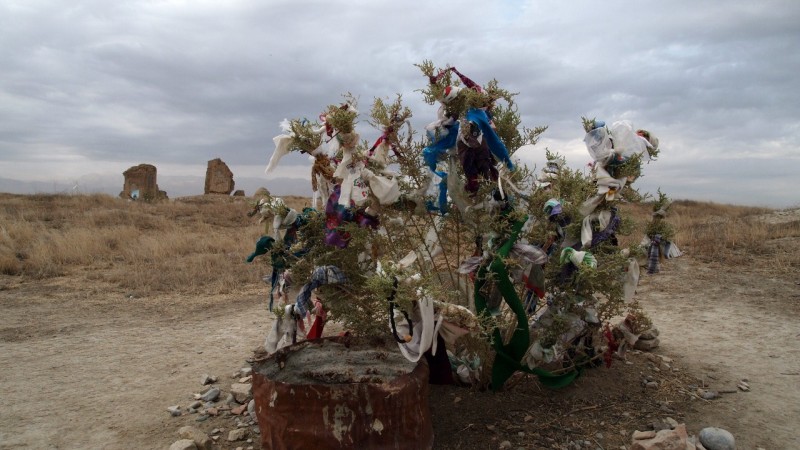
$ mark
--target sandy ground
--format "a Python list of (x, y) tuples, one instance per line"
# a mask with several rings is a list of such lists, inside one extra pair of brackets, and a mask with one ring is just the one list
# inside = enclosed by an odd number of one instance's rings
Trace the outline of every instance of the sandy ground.
[(752, 391), (724, 395), (698, 411), (687, 415), (687, 423), (697, 430), (706, 426), (716, 426), (733, 431), (740, 449), (800, 449), (800, 277), (784, 278), (771, 277), (766, 271), (753, 272), (747, 267), (732, 267), (698, 264), (687, 256), (670, 261), (660, 274), (646, 277), (640, 284), (638, 296), (661, 332), (661, 347), (658, 352), (672, 357), (715, 390), (736, 390), (737, 381), (746, 379)]
[(0, 390), (5, 394), (0, 415), (0, 449), (81, 449), (166, 448), (177, 439), (177, 426), (166, 411), (168, 406), (189, 401), (192, 393), (202, 392), (201, 376), (206, 373), (229, 379), (229, 374), (244, 366), (254, 347), (263, 341), (267, 328), (265, 307), (256, 296), (240, 298), (173, 298), (129, 299), (122, 293), (83, 295), (64, 279), (4, 288), (0, 293), (3, 314), (0, 320)]
[[(176, 439), (180, 424), (165, 411), (168, 405), (189, 403), (192, 393), (202, 392), (201, 375), (212, 374), (229, 383), (231, 373), (243, 366), (255, 347), (262, 343), (268, 327), (265, 303), (255, 290), (250, 295), (200, 298), (127, 298), (123, 292), (76, 277), (22, 283), (15, 277), (0, 277), (0, 392), (4, 392), (0, 414), (0, 449), (79, 449), (168, 448)], [(643, 276), (638, 295), (661, 332), (661, 352), (716, 390), (736, 389), (737, 381), (747, 378), (752, 391), (727, 394), (710, 402), (698, 400), (682, 414), (691, 434), (706, 426), (720, 426), (734, 433), (740, 450), (761, 447), (768, 450), (800, 448), (800, 302), (800, 278), (768, 278), (745, 267), (718, 267), (697, 262), (688, 255), (665, 263), (659, 275)]]

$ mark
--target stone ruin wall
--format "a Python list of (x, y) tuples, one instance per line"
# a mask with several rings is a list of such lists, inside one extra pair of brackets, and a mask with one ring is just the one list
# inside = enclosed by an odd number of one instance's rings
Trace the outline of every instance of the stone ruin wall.
[(123, 172), (124, 180), (123, 190), (119, 195), (121, 198), (130, 199), (134, 191), (139, 190), (139, 199), (145, 200), (162, 199), (167, 198), (167, 192), (159, 190), (157, 183), (157, 170), (155, 166), (148, 164), (141, 164), (132, 167)]
[(232, 172), (227, 165), (219, 157), (208, 162), (205, 181), (204, 194), (220, 194), (229, 195), (234, 191), (235, 185)]

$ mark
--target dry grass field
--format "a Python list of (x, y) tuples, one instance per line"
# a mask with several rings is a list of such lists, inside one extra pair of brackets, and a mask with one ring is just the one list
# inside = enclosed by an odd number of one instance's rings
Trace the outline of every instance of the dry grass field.
[[(247, 216), (252, 200), (243, 197), (201, 196), (154, 203), (132, 202), (103, 195), (38, 195), (24, 196), (0, 194), (0, 274), (23, 276), (27, 279), (43, 279), (73, 274), (77, 271), (93, 271), (95, 279), (141, 295), (167, 292), (199, 295), (232, 294), (251, 284), (258, 270), (255, 266), (241, 266), (241, 259), (251, 251), (262, 230)], [(790, 215), (781, 222), (779, 214), (771, 221), (760, 219), (773, 211), (765, 208), (745, 207), (679, 200), (671, 206), (669, 221), (676, 230), (676, 242), (701, 261), (729, 264), (746, 264), (753, 255), (771, 255), (777, 259), (771, 271), (797, 272), (800, 268), (800, 252), (775, 243), (782, 239), (800, 237), (800, 222)], [(641, 229), (650, 216), (649, 204), (625, 206), (624, 214), (635, 219)], [(295, 207), (309, 206), (309, 199), (288, 197), (286, 202)], [(638, 234), (627, 239), (638, 243), (642, 236)]]
[[(264, 228), (247, 215), (252, 199), (221, 196), (200, 196), (152, 203), (127, 201), (107, 196), (21, 195), (0, 194), (0, 388), (5, 393), (0, 415), (0, 448), (166, 448), (177, 438), (176, 429), (193, 420), (170, 417), (165, 408), (201, 391), (200, 374), (213, 372), (223, 378), (239, 368), (263, 340), (269, 325), (262, 277), (270, 271), (264, 262), (243, 263)], [(506, 439), (516, 448), (566, 448), (567, 443), (588, 435), (598, 448), (616, 448), (629, 443), (633, 429), (644, 429), (668, 402), (670, 416), (686, 422), (691, 434), (706, 426), (720, 426), (733, 432), (742, 448), (800, 448), (795, 426), (800, 422), (800, 276), (800, 210), (783, 211), (676, 200), (667, 219), (677, 231), (675, 241), (686, 255), (664, 262), (660, 275), (642, 275), (638, 297), (662, 332), (662, 353), (676, 360), (676, 370), (657, 393), (644, 392), (637, 381), (655, 368), (643, 355), (632, 355), (629, 363), (594, 371), (563, 392), (542, 391), (531, 377), (517, 380), (508, 392), (494, 394), (455, 388), (433, 389), (432, 396), (437, 448), (496, 448)], [(726, 395), (712, 402), (692, 398), (686, 385), (703, 382), (721, 389), (746, 377), (751, 381), (752, 392)], [(649, 205), (627, 205), (622, 212), (642, 225), (651, 217)], [(307, 206), (309, 199), (287, 198), (291, 207)], [(218, 448), (235, 448), (241, 444), (220, 442)], [(626, 238), (638, 242), (641, 234)]]
[[(189, 295), (215, 295), (241, 292), (245, 286), (251, 286), (259, 271), (256, 265), (250, 266), (241, 264), (262, 231), (247, 215), (253, 201), (244, 197), (210, 196), (188, 197), (173, 201), (157, 202), (133, 202), (103, 195), (73, 196), (49, 195), (15, 196), (0, 193), (0, 236), (0, 273), (41, 280), (84, 272), (88, 279), (107, 283), (123, 291), (129, 291), (144, 296), (160, 293), (177, 293)], [(306, 199), (289, 199), (290, 203), (302, 204)]]

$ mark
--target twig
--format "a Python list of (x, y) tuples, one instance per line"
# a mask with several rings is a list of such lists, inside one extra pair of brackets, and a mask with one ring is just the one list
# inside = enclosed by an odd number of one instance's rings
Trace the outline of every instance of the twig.
[(552, 424), (574, 413), (579, 412), (596, 409), (602, 409), (611, 407), (616, 405), (619, 403), (611, 403), (602, 405), (597, 404), (575, 409), (565, 413), (544, 424), (543, 424), (541, 428), (552, 427)]
[[(585, 407), (575, 409), (570, 411), (563, 415), (566, 416), (579, 412), (586, 411), (595, 409), (601, 406), (602, 405), (593, 405)], [(611, 406), (614, 404), (611, 404), (607, 405), (603, 405), (602, 406), (607, 407)]]

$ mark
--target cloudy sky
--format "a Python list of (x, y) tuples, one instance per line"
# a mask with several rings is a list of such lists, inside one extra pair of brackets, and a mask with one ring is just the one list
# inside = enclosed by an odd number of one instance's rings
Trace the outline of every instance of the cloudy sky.
[[(659, 160), (647, 166), (637, 185), (645, 192), (660, 188), (673, 198), (780, 207), (799, 206), (800, 130), (800, 1), (782, 1), (481, 1), (438, 2), (353, 0), (347, 2), (282, 0), (148, 0), (110, 1), (0, 0), (0, 178), (44, 182), (114, 177), (122, 188), (122, 171), (141, 162), (157, 165), (161, 188), (170, 191), (169, 180), (200, 178), (196, 193), (201, 193), (207, 160), (219, 157), (231, 166), (236, 178), (262, 178), (282, 118), (316, 117), (326, 105), (338, 103), (346, 91), (358, 96), (361, 111), (366, 111), (374, 98), (402, 94), (418, 128), (435, 118), (435, 107), (425, 104), (417, 91), (427, 83), (413, 64), (431, 59), (437, 66), (452, 65), (482, 85), (495, 77), (508, 91), (519, 92), (517, 102), (525, 126), (550, 126), (539, 145), (518, 155), (531, 166), (542, 167), (545, 147), (565, 155), (571, 167), (582, 167), (590, 160), (582, 141), (581, 115), (611, 121), (630, 120), (635, 127), (649, 129), (660, 138), (662, 152)], [(277, 177), (308, 178), (309, 162), (301, 156), (284, 157)], [(364, 127), (362, 137), (372, 141), (378, 133)]]

